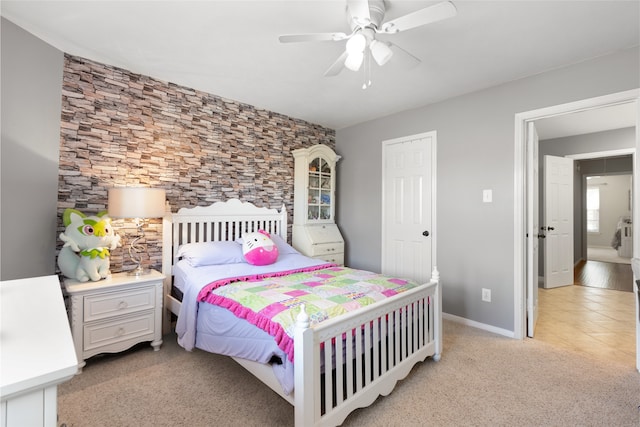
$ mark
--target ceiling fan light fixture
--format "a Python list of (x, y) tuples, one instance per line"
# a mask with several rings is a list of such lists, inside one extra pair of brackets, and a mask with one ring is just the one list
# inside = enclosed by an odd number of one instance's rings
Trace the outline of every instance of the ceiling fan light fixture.
[(350, 55), (363, 52), (366, 46), (367, 41), (365, 36), (362, 33), (358, 32), (349, 39), (346, 44), (346, 50)]
[(346, 68), (352, 71), (358, 71), (363, 63), (364, 56), (364, 52), (354, 52), (349, 54), (345, 60), (344, 65)]
[(391, 58), (393, 56), (393, 52), (388, 44), (377, 40), (373, 40), (370, 44), (370, 49), (373, 57), (376, 62), (379, 66), (382, 66), (388, 62)]

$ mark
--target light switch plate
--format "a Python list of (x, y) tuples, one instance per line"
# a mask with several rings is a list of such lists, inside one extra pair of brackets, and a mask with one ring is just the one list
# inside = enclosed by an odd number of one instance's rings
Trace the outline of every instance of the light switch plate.
[(491, 203), (492, 201), (492, 190), (490, 189), (487, 189), (483, 190), (483, 202), (486, 203)]

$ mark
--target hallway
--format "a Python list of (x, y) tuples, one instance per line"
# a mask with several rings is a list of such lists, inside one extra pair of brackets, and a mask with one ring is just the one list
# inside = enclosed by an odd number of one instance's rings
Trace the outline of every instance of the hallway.
[[(633, 292), (623, 291), (604, 288), (602, 278), (606, 278), (616, 288), (623, 288), (622, 282), (631, 281), (631, 265), (626, 265), (629, 271), (618, 264), (588, 261), (583, 266), (592, 273), (588, 275), (579, 275), (579, 265), (576, 269), (574, 285), (550, 289), (539, 289), (539, 314), (534, 338), (564, 348), (589, 356), (613, 361), (630, 366), (636, 366), (635, 334), (635, 302)], [(593, 287), (584, 285), (591, 283), (589, 277), (594, 280)]]

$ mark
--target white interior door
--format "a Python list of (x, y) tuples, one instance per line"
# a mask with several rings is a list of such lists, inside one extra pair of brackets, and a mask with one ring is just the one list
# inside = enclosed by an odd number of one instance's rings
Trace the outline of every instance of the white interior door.
[(527, 129), (527, 137), (526, 144), (528, 152), (527, 159), (527, 168), (528, 172), (527, 183), (527, 204), (533, 208), (527, 210), (530, 214), (527, 219), (527, 234), (529, 237), (527, 241), (527, 266), (529, 266), (527, 273), (527, 336), (533, 337), (538, 316), (538, 288), (539, 266), (539, 238), (545, 234), (540, 231), (539, 218), (539, 159), (538, 152), (539, 142), (537, 133), (534, 122), (528, 122)]
[(573, 259), (573, 246), (574, 242), (573, 223), (573, 160), (569, 158), (544, 155), (544, 216), (542, 230), (545, 234), (544, 243), (544, 288), (553, 288), (573, 284), (574, 280)]
[(422, 283), (430, 280), (432, 269), (435, 265), (435, 152), (436, 136), (435, 132), (427, 133), (383, 142), (382, 158), (383, 162), (382, 184), (383, 188), (382, 207), (382, 252), (381, 269), (384, 274), (410, 278)]

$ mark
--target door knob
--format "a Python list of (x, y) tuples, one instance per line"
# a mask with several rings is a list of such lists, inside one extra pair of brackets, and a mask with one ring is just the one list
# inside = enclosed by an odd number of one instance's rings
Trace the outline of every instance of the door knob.
[(426, 237), (429, 236), (429, 231), (425, 231), (421, 234)]

